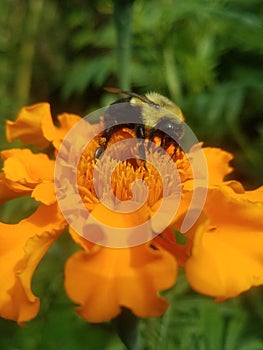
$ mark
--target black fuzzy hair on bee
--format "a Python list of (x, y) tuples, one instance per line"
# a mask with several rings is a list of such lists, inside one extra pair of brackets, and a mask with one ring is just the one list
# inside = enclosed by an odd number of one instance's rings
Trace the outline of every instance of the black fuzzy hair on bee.
[(139, 157), (145, 161), (145, 139), (152, 141), (158, 136), (161, 140), (160, 146), (165, 150), (174, 144), (175, 150), (179, 147), (178, 142), (183, 137), (184, 127), (183, 123), (184, 118), (180, 109), (177, 105), (167, 98), (155, 92), (149, 93), (142, 96), (136, 93), (123, 90), (118, 88), (106, 87), (105, 90), (112, 93), (127, 95), (127, 98), (120, 99), (113, 103), (105, 110), (104, 121), (105, 128), (99, 140), (99, 146), (95, 152), (94, 157), (96, 159), (100, 158), (106, 149), (111, 136), (117, 131), (125, 127), (134, 130), (138, 143)]

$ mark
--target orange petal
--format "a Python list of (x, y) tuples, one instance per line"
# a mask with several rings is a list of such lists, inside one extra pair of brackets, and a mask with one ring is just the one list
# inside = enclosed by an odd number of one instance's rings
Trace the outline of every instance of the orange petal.
[[(149, 217), (149, 210), (147, 206), (143, 205), (134, 211), (129, 212), (129, 209), (132, 209), (133, 205), (133, 202), (126, 201), (122, 201), (119, 205), (115, 207), (116, 211), (110, 209), (103, 204), (102, 203), (98, 204), (92, 212), (92, 216), (102, 223), (113, 227), (122, 228), (128, 228), (139, 225), (145, 222)], [(134, 201), (136, 209), (136, 203)]]
[(231, 188), (234, 193), (232, 193), (232, 197), (233, 196), (236, 198), (248, 200), (252, 202), (259, 202), (263, 203), (263, 186), (260, 187), (254, 190), (249, 191), (245, 191), (243, 187), (239, 182), (235, 181), (228, 181), (230, 182), (226, 182), (224, 188), (228, 187)]
[(5, 182), (8, 187), (15, 192), (19, 192), (25, 194), (33, 192), (32, 196), (36, 199), (46, 204), (54, 203), (55, 199), (54, 186), (53, 180), (54, 174), (54, 161), (49, 159), (46, 154), (34, 154), (28, 149), (13, 149), (11, 150), (6, 150), (1, 152), (2, 159), (4, 160), (4, 165), (3, 169), (5, 177)]
[(36, 199), (35, 200), (40, 202), (46, 205), (50, 205), (56, 202), (56, 196), (55, 192), (54, 183), (52, 182), (45, 182), (38, 184), (35, 188), (32, 193), (32, 198)]
[(238, 295), (242, 292), (247, 290), (253, 286), (257, 286), (263, 283), (263, 203), (254, 203), (247, 200), (233, 198), (228, 191), (215, 189), (209, 191), (205, 210), (208, 220), (201, 225), (193, 238), (193, 246), (192, 255), (187, 262), (185, 268), (190, 283), (194, 289), (201, 293), (215, 297), (220, 300)]
[(184, 266), (185, 263), (189, 257), (189, 244), (183, 245), (177, 243), (176, 240), (175, 234), (172, 230), (171, 228), (167, 228), (162, 234), (156, 237), (153, 241), (153, 245), (155, 246), (164, 248), (165, 250), (169, 252), (175, 257), (177, 261), (179, 266)]
[(0, 223), (0, 265), (1, 269), (0, 282), (1, 286), (0, 293), (0, 316), (9, 319), (22, 323), (31, 319), (38, 313), (39, 305), (39, 299), (32, 293), (30, 285), (33, 273), (39, 262), (54, 241), (65, 227), (65, 222), (56, 204), (49, 206), (41, 205), (33, 215), (15, 225), (11, 225)]
[(229, 153), (225, 151), (218, 148), (203, 147), (203, 151), (204, 153), (207, 161), (208, 173), (209, 175), (208, 180), (210, 185), (214, 185), (222, 183), (226, 175), (230, 174), (232, 172), (232, 168), (233, 167), (229, 166), (229, 162), (233, 159), (233, 156)]
[(58, 119), (60, 124), (59, 128), (54, 126), (50, 127), (49, 123), (43, 123), (43, 133), (46, 139), (52, 142), (54, 146), (57, 150), (60, 146), (61, 142), (70, 129), (79, 121), (81, 120), (81, 117), (77, 115), (73, 114), (64, 113), (60, 115), (59, 114)]
[(260, 187), (254, 190), (250, 191), (246, 191), (244, 197), (250, 201), (255, 202), (259, 202), (263, 203), (263, 186)]
[(24, 195), (24, 193), (22, 192), (17, 192), (13, 190), (8, 186), (8, 182), (6, 180), (4, 173), (0, 173), (0, 204), (1, 204), (7, 201)]
[(140, 207), (140, 204), (130, 201), (122, 201), (113, 208), (110, 209), (101, 203), (97, 204), (95, 208), (91, 213), (85, 223), (85, 227), (83, 227), (83, 232), (79, 232), (87, 239), (105, 246), (118, 247), (124, 247), (136, 245), (146, 242), (152, 238), (152, 231), (150, 227), (150, 214), (148, 206), (145, 204)]
[(221, 186), (221, 187), (208, 190), (206, 203), (204, 209), (207, 216), (211, 222), (212, 225), (225, 225), (223, 224), (231, 225), (238, 228), (243, 225), (243, 226), (248, 228), (257, 227), (262, 228), (263, 212), (263, 202), (254, 202), (246, 198), (245, 194), (239, 194), (234, 192), (227, 186)]
[(182, 212), (172, 226), (169, 227), (153, 240), (153, 244), (162, 247), (168, 251), (173, 255), (180, 266), (184, 267), (186, 263), (191, 255), (192, 248), (193, 244), (193, 239), (198, 229), (207, 219), (206, 215), (202, 211), (197, 218), (195, 209), (189, 209), (188, 214), (193, 215), (196, 221), (193, 221), (193, 224), (190, 228), (186, 233), (180, 233), (180, 229), (182, 224), (185, 219), (185, 212)]
[(54, 174), (54, 161), (49, 159), (47, 155), (42, 153), (34, 154), (28, 149), (9, 149), (1, 152), (1, 156), (4, 161), (4, 171), (7, 178), (13, 181), (18, 181), (23, 178), (32, 183), (37, 183), (41, 179), (53, 180)]
[(65, 286), (67, 293), (72, 300), (81, 305), (77, 308), (77, 312), (85, 319), (91, 322), (102, 322), (116, 317), (120, 312), (122, 307), (126, 307), (132, 310), (133, 313), (139, 317), (157, 317), (164, 313), (167, 308), (168, 304), (166, 300), (158, 295), (158, 291), (169, 288), (175, 283), (177, 271), (175, 259), (167, 252), (163, 250), (153, 250), (149, 246), (144, 245), (131, 248), (117, 249), (98, 247), (89, 253), (83, 251), (77, 253), (70, 258), (66, 264), (65, 277)]
[(25, 144), (29, 144), (34, 145), (39, 148), (43, 148), (47, 147), (49, 143), (43, 134), (42, 127), (43, 122), (45, 119), (45, 123), (49, 125), (53, 125), (50, 109), (50, 105), (47, 103), (40, 103), (31, 106), (22, 108), (15, 122), (11, 121), (6, 121), (6, 134), (8, 141), (12, 141), (16, 139), (20, 140)]
[(94, 243), (93, 243), (86, 239), (82, 236), (72, 229), (72, 227), (69, 227), (69, 233), (74, 241), (79, 245), (84, 248), (84, 250), (88, 252), (94, 247)]

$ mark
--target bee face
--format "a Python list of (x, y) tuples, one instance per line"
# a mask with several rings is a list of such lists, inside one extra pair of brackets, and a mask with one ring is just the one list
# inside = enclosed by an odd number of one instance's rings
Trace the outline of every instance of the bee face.
[[(174, 145), (175, 153), (178, 146), (178, 141), (182, 138), (184, 131), (184, 118), (182, 112), (179, 107), (167, 98), (155, 92), (146, 94), (145, 96), (138, 95), (132, 92), (128, 92), (113, 88), (107, 90), (111, 92), (124, 94), (129, 97), (115, 102), (105, 111), (104, 120), (105, 129), (101, 136), (99, 143), (100, 145), (95, 152), (94, 157), (96, 159), (100, 158), (106, 149), (109, 141), (114, 132), (124, 127), (127, 127), (134, 130), (137, 138), (140, 139), (139, 144), (139, 156), (141, 159), (145, 159), (145, 149), (144, 140), (147, 139), (152, 141), (157, 137), (161, 140), (160, 145), (165, 151), (170, 145)], [(124, 113), (119, 104), (126, 102)]]

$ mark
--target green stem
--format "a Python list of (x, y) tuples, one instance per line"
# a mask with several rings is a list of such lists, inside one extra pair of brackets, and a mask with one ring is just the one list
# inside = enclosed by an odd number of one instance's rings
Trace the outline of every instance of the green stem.
[(169, 91), (171, 96), (174, 101), (180, 101), (182, 98), (181, 84), (180, 83), (177, 69), (176, 62), (174, 55), (174, 47), (166, 47), (163, 54), (164, 56), (164, 63), (166, 79)]
[(29, 98), (30, 92), (31, 79), (33, 66), (33, 61), (35, 53), (35, 46), (40, 17), (42, 7), (43, 7), (43, 0), (30, 0), (28, 3), (27, 15), (25, 16), (24, 25), (24, 34), (22, 39), (23, 44), (18, 55), (19, 58), (18, 63), (17, 73), (16, 92), (16, 100), (18, 105), (23, 105), (27, 103)]
[(112, 323), (113, 327), (128, 350), (141, 350), (141, 342), (139, 330), (139, 318), (136, 317), (129, 309), (125, 308), (123, 308), (121, 314), (116, 317), (116, 318), (112, 320)]
[(124, 90), (130, 90), (131, 86), (130, 77), (130, 69), (131, 47), (131, 36), (132, 14), (132, 7), (134, 0), (114, 0), (114, 16), (115, 26), (117, 41), (116, 51), (117, 59), (117, 70), (119, 87)]

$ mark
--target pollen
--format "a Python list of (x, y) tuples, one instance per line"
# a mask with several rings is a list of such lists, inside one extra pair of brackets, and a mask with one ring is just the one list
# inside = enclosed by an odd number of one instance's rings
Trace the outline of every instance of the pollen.
[(77, 174), (78, 189), (82, 200), (89, 210), (93, 208), (98, 202), (108, 200), (115, 202), (124, 201), (145, 202), (150, 208), (161, 199), (174, 193), (174, 191), (179, 191), (183, 181), (192, 176), (189, 170), (189, 162), (183, 152), (178, 149), (177, 151), (172, 153), (173, 157), (168, 154), (161, 154), (157, 152), (146, 151), (146, 162), (139, 159), (131, 159), (129, 151), (120, 142), (115, 144), (115, 151), (113, 155), (103, 154), (100, 160), (94, 160), (94, 153), (96, 149), (95, 142), (87, 146), (82, 155), (78, 165)]

